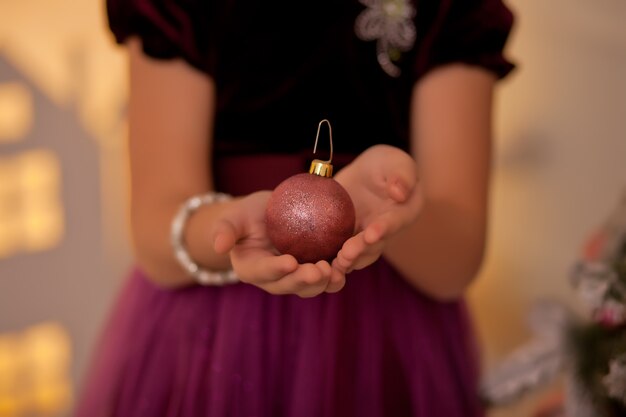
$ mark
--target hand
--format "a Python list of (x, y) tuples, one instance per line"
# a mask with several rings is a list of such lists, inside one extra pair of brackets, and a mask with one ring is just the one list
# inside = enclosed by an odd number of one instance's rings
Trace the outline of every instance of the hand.
[(423, 204), (423, 199), (418, 180), (416, 163), (410, 155), (398, 148), (387, 145), (376, 145), (366, 150), (349, 165), (338, 173), (335, 178), (350, 194), (356, 209), (356, 234), (345, 242), (332, 264), (333, 268), (344, 274), (356, 269), (361, 269), (375, 262), (381, 255), (388, 239), (414, 222), (417, 218)]
[(345, 275), (338, 270), (332, 268), (326, 260), (315, 263), (301, 264), (291, 255), (280, 255), (272, 245), (266, 233), (265, 218), (265, 211), (271, 191), (260, 191), (228, 203), (232, 206), (222, 214), (215, 224), (212, 233), (215, 252), (222, 254), (230, 252), (231, 265), (241, 281), (255, 285), (273, 294), (296, 294), (302, 297), (312, 297), (324, 292), (338, 292), (345, 285)]

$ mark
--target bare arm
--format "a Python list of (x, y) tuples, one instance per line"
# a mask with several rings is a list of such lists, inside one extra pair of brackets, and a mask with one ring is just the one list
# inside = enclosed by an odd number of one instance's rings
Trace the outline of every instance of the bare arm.
[[(143, 54), (139, 40), (130, 40), (128, 46), (130, 58), (129, 139), (129, 150), (131, 181), (131, 230), (137, 261), (153, 280), (168, 287), (192, 283), (191, 279), (175, 261), (169, 239), (170, 222), (181, 203), (190, 196), (208, 191), (213, 187), (210, 166), (210, 135), (213, 125), (215, 85), (209, 77), (192, 68), (182, 60), (156, 61)], [(228, 256), (215, 254), (207, 232), (216, 211), (222, 207), (215, 206), (201, 209), (190, 219), (185, 236), (191, 255), (198, 263), (214, 269), (226, 269), (230, 266)]]
[(491, 113), (494, 76), (482, 69), (460, 65), (451, 65), (434, 71), (415, 86), (412, 102), (412, 150), (418, 166), (424, 205), (416, 222), (389, 240), (384, 256), (417, 287), (439, 299), (453, 299), (461, 295), (477, 273), (482, 263), (486, 237), (491, 148)]

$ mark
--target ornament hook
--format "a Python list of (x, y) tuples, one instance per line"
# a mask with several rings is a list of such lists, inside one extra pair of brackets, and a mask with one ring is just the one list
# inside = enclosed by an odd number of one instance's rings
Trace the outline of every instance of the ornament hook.
[(330, 141), (330, 157), (327, 161), (323, 161), (318, 159), (313, 160), (310, 168), (308, 173), (328, 178), (332, 177), (333, 168), (331, 164), (333, 153), (332, 130), (330, 122), (326, 119), (324, 119), (319, 123), (316, 138), (313, 153), (315, 154), (317, 147), (321, 125), (325, 122), (328, 124)]
[(319, 137), (320, 130), (323, 123), (326, 122), (328, 125), (329, 132), (330, 146), (330, 156), (328, 160), (323, 162), (329, 164), (332, 162), (333, 152), (332, 130), (329, 120), (325, 119), (324, 119), (318, 124), (318, 128), (313, 152), (315, 155), (316, 151)]

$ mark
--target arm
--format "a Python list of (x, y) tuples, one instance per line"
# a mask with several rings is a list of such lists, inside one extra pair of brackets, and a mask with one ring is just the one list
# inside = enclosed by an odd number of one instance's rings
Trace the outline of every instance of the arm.
[[(191, 196), (212, 190), (211, 147), (215, 105), (215, 84), (210, 77), (194, 69), (182, 60), (158, 61), (145, 56), (138, 41), (132, 39), (129, 43), (130, 63), (129, 148), (131, 187), (131, 232), (136, 259), (140, 267), (158, 284), (165, 287), (174, 287), (190, 284), (194, 282), (175, 260), (169, 238), (171, 221), (182, 202)], [(327, 262), (299, 265), (291, 255), (277, 255), (266, 236), (263, 219), (269, 191), (260, 191), (250, 195), (199, 209), (190, 219), (185, 229), (185, 240), (191, 256), (197, 263), (209, 269), (218, 270), (233, 267), (240, 279), (276, 294), (294, 293), (306, 298), (321, 293), (339, 291), (346, 278), (332, 269)]]
[(412, 99), (411, 120), (412, 157), (399, 149), (384, 145), (377, 145), (365, 151), (351, 164), (338, 173), (336, 179), (349, 191), (357, 210), (357, 234), (346, 242), (333, 263), (334, 268), (344, 272), (362, 268), (372, 263), (382, 254), (416, 287), (436, 298), (444, 300), (453, 299), (461, 295), (480, 267), (485, 244), (487, 204), (491, 146), (491, 99), (494, 79), (492, 75), (481, 69), (459, 65), (450, 65), (433, 71), (415, 86)]
[[(169, 228), (171, 220), (181, 203), (190, 196), (212, 189), (212, 180), (208, 163), (210, 159), (209, 139), (213, 124), (215, 86), (212, 80), (189, 66), (183, 60), (165, 61), (156, 61), (144, 55), (138, 40), (132, 38), (128, 45), (130, 65), (129, 120), (129, 154), (131, 189), (131, 234), (138, 265), (156, 282), (165, 286), (174, 286), (192, 283), (192, 279), (180, 268), (173, 256), (169, 240)], [(224, 255), (219, 256), (213, 252), (206, 231), (221, 205), (215, 205), (198, 211), (189, 221), (185, 236), (192, 258), (202, 265), (218, 269), (226, 269), (230, 266), (228, 257)]]
[(453, 299), (461, 295), (477, 273), (482, 263), (486, 237), (489, 181), (491, 160), (491, 113), (494, 76), (487, 71), (474, 67), (452, 65), (433, 71), (414, 87), (411, 113), (412, 119), (411, 134), (413, 153), (419, 168), (424, 204), (417, 221), (390, 240), (384, 252), (387, 259), (417, 287), (439, 299)]

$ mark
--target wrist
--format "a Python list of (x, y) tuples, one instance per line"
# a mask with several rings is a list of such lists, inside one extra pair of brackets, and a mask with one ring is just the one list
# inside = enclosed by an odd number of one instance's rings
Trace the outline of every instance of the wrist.
[(218, 202), (210, 205), (205, 205), (197, 209), (193, 215), (189, 217), (187, 225), (184, 232), (184, 238), (187, 243), (187, 248), (190, 256), (200, 264), (209, 269), (223, 271), (231, 269), (230, 257), (228, 253), (222, 254), (216, 253), (214, 249), (214, 235), (213, 230), (216, 223), (226, 212), (232, 212), (239, 199), (230, 199), (230, 200)]
[(190, 197), (181, 204), (172, 220), (170, 232), (171, 243), (174, 256), (177, 262), (187, 274), (194, 278), (196, 282), (202, 285), (221, 285), (233, 283), (238, 281), (232, 270), (227, 256), (215, 254), (211, 239), (210, 226), (219, 215), (221, 211), (229, 209), (232, 197), (223, 193), (210, 192)]

